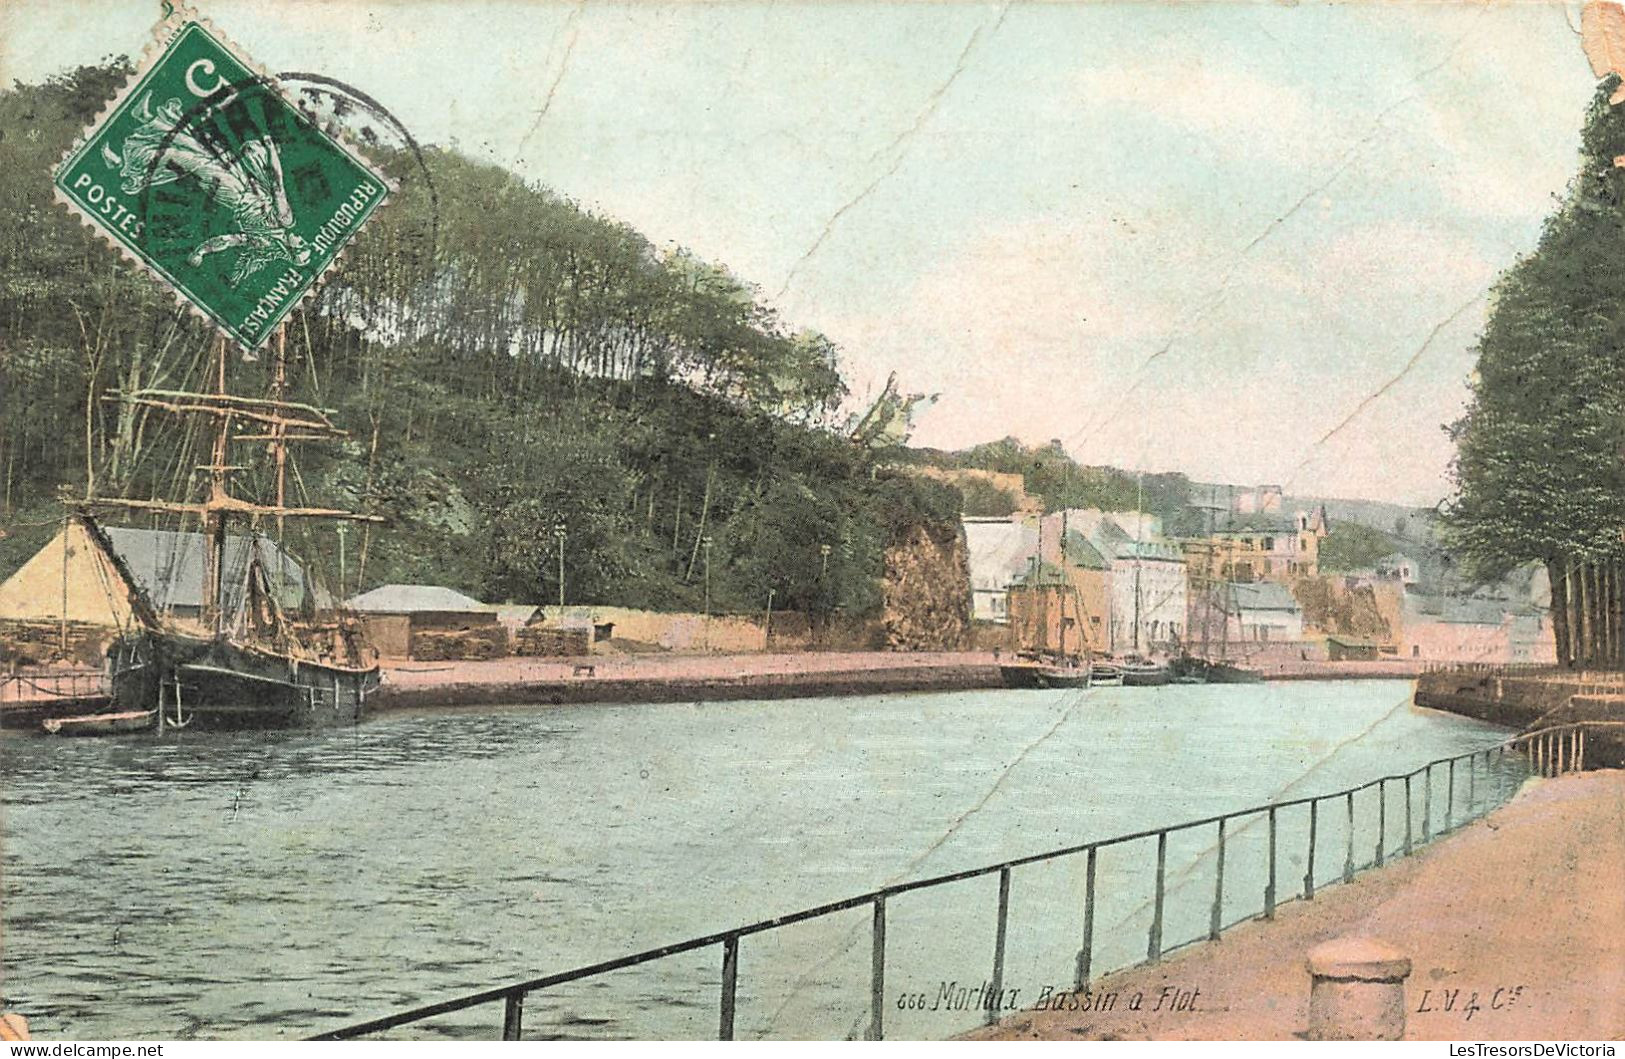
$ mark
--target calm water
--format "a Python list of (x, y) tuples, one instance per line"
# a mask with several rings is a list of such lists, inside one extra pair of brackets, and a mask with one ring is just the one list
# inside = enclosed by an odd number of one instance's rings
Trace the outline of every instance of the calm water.
[[(27, 1014), (40, 1036), (292, 1037), (510, 980), (591, 962), (852, 895), (878, 886), (1359, 782), (1501, 740), (1499, 729), (1410, 707), (1407, 681), (947, 694), (693, 705), (592, 706), (393, 715), (350, 730), (314, 734), (4, 741), (4, 1004)], [(837, 1037), (862, 1034), (868, 1005), (869, 913), (863, 909), (743, 941), (737, 1026), (740, 1036)], [(719, 955), (713, 948), (529, 999), (528, 1033), (602, 1037), (715, 1035)], [(889, 907), (887, 994), (939, 993), (945, 981), (976, 987), (990, 975), (997, 882), (989, 877), (895, 898)], [(1082, 857), (1017, 871), (1012, 888), (1007, 981), (1027, 1004), (1044, 985), (1068, 982), (1081, 930)], [(1154, 844), (1148, 840), (1101, 852), (1096, 970), (1144, 958)], [(1167, 943), (1204, 933), (1212, 890), (1212, 830), (1170, 840)], [(1233, 829), (1226, 867), (1227, 920), (1256, 912), (1263, 888), (1263, 825)], [(887, 1035), (944, 1037), (975, 1024), (975, 1011), (904, 1013), (889, 1003)], [(414, 1027), (412, 1036), (494, 1036), (502, 1018), (500, 1004)], [(1322, 814), (1317, 879), (1340, 875), (1348, 826), (1342, 812)], [(1303, 879), (1302, 819), (1283, 813), (1282, 893)], [(1375, 853), (1375, 798), (1358, 804), (1359, 860)], [(1389, 801), (1388, 848), (1402, 841), (1403, 802)]]

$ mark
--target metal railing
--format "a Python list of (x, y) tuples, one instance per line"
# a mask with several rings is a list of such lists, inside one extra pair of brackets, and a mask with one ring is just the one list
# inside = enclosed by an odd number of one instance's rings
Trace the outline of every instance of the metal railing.
[(104, 671), (97, 669), (79, 669), (67, 670), (43, 668), (37, 669), (19, 668), (0, 674), (0, 703), (42, 703), (62, 699), (92, 698), (107, 695), (107, 688)]
[[(1341, 810), (1346, 822), (1341, 874), (1331, 881), (1350, 882), (1359, 871), (1383, 865), (1390, 856), (1408, 856), (1418, 846), (1490, 812), (1530, 773), (1544, 774), (1560, 760), (1564, 769), (1578, 768), (1584, 757), (1584, 734), (1556, 736), (1582, 724), (1524, 734), (1493, 747), (1433, 760), (1409, 772), (1384, 776), (1334, 792), (1283, 801), (1027, 855), (986, 866), (883, 887), (858, 896), (605, 961), (498, 986), (324, 1032), (316, 1040), (354, 1039), (488, 1004), (502, 1003), (501, 1039), (521, 1039), (525, 999), (532, 993), (707, 948), (720, 948), (721, 971), (717, 1038), (733, 1040), (738, 993), (740, 943), (744, 938), (867, 906), (872, 913), (868, 1040), (884, 1038), (888, 906), (901, 895), (994, 875), (999, 879), (989, 993), (997, 996), (1004, 986), (1012, 878), (1017, 868), (1081, 855), (1085, 858), (1080, 943), (1074, 970), (1077, 990), (1085, 992), (1098, 971), (1095, 965), (1098, 855), (1110, 847), (1155, 838), (1156, 856), (1145, 960), (1155, 962), (1174, 948), (1219, 938), (1223, 930), (1257, 918), (1272, 919), (1281, 904), (1298, 899), (1313, 900), (1316, 892), (1316, 851), (1323, 809)], [(1206, 932), (1170, 946), (1164, 936), (1169, 836), (1202, 828), (1216, 829), (1214, 886)], [(1231, 826), (1249, 816), (1267, 820), (1267, 873), (1262, 912), (1225, 924), (1226, 850), (1241, 829)], [(1307, 868), (1300, 889), (1286, 897), (1280, 890), (1281, 815), (1300, 806), (1307, 808)], [(1367, 860), (1356, 847), (1356, 800), (1375, 792), (1377, 822), (1375, 848)], [(1389, 788), (1403, 786), (1403, 842), (1390, 842)], [(1442, 827), (1435, 830), (1435, 771), (1446, 773)], [(1413, 788), (1419, 777), (1423, 791), (1419, 822)], [(1464, 798), (1458, 801), (1458, 772), (1466, 772)]]
[(1523, 733), (1507, 742), (1507, 746), (1524, 754), (1531, 772), (1537, 776), (1552, 777), (1584, 771), (1586, 756), (1588, 730), (1598, 730), (1614, 736), (1625, 732), (1625, 721), (1579, 721), (1544, 727)]
[(1577, 674), (1581, 671), (1560, 666), (1552, 662), (1520, 662), (1433, 661), (1423, 667), (1423, 673), (1453, 673), (1492, 676), (1516, 676), (1549, 674)]
[(1515, 678), (1544, 680), (1579, 685), (1583, 694), (1588, 687), (1599, 693), (1618, 692), (1625, 684), (1625, 669), (1574, 668), (1549, 663), (1432, 662), (1422, 668), (1425, 675), (1456, 675), (1483, 678)]

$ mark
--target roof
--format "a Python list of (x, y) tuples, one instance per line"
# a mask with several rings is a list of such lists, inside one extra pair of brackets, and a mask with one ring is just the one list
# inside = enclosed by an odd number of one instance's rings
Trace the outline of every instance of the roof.
[(1405, 605), (1407, 616), (1453, 624), (1501, 625), (1514, 608), (1508, 600), (1494, 598), (1470, 597), (1411, 593), (1406, 596)]
[(1317, 505), (1313, 508), (1290, 511), (1278, 510), (1234, 514), (1222, 520), (1215, 530), (1215, 535), (1221, 536), (1238, 533), (1269, 533), (1292, 534), (1298, 532), (1297, 519), (1300, 514), (1307, 517), (1309, 529), (1313, 531), (1328, 528), (1323, 505)]
[(1013, 580), (1012, 587), (1026, 587), (1030, 586), (1047, 587), (1064, 587), (1069, 584), (1062, 568), (1056, 564), (1048, 562), (1029, 563), (1025, 570)]
[(972, 587), (976, 590), (1002, 590), (1017, 576), (1025, 570), (1029, 559), (1037, 554), (1038, 535), (1037, 528), (1008, 520), (965, 519), (964, 523)]
[(490, 609), (477, 600), (455, 590), (440, 586), (401, 584), (389, 584), (352, 597), (346, 604), (351, 610), (373, 613), (447, 612), (486, 611)]
[(1083, 535), (1075, 532), (1068, 532), (1063, 543), (1064, 558), (1068, 564), (1080, 568), (1096, 570), (1107, 570), (1110, 566), (1109, 562), (1094, 545), (1089, 542)]
[(1216, 529), (1216, 535), (1265, 532), (1285, 534), (1292, 534), (1297, 532), (1296, 514), (1273, 511), (1242, 514), (1225, 520), (1224, 524)]
[(1229, 609), (1234, 613), (1262, 610), (1297, 611), (1302, 610), (1296, 599), (1284, 585), (1270, 580), (1250, 583), (1229, 583), (1228, 588)]
[[(203, 533), (123, 527), (104, 528), (110, 543), (155, 608), (161, 610), (173, 607), (201, 607), (203, 603), (204, 562), (207, 546)], [(227, 535), (221, 597), (226, 610), (234, 610), (239, 603), (251, 547), (257, 541), (274, 596), (285, 605), (303, 598), (304, 567), (264, 535)]]

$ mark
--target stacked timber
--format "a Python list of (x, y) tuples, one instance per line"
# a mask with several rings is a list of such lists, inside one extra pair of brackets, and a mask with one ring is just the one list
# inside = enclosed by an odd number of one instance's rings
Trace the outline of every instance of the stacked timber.
[(523, 627), (516, 632), (514, 653), (521, 656), (534, 657), (579, 657), (589, 654), (592, 634), (590, 629), (554, 627), (541, 624), (531, 624)]
[(411, 635), (411, 657), (416, 660), (433, 661), (484, 660), (506, 657), (510, 652), (506, 630), (497, 624), (457, 630), (416, 630)]
[(100, 665), (104, 646), (113, 632), (109, 628), (87, 622), (35, 621), (19, 619), (0, 619), (0, 661), (31, 665), (70, 660)]

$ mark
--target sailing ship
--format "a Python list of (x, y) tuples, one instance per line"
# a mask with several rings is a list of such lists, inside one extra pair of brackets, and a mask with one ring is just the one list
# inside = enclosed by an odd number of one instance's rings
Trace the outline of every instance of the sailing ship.
[[(1017, 661), (1000, 665), (1001, 680), (1009, 688), (1074, 688), (1121, 682), (1116, 667), (1096, 660), (1084, 639), (1087, 626), (1081, 594), (1065, 575), (1065, 529), (1063, 520), (1060, 576), (1052, 584), (1046, 580), (1043, 560), (1038, 555), (1029, 560), (1027, 590), (1036, 594), (1025, 610), (1017, 631), (1021, 645)], [(1051, 589), (1057, 609), (1055, 625), (1056, 643), (1049, 643)], [(1067, 630), (1071, 625), (1079, 628), (1079, 642), (1068, 649)], [(1071, 603), (1072, 615), (1067, 614), (1067, 603)]]
[[(286, 503), (287, 446), (290, 442), (344, 438), (324, 409), (285, 399), (285, 339), (278, 331), (272, 397), (251, 399), (226, 392), (226, 342), (217, 338), (213, 393), (147, 389), (110, 395), (112, 400), (212, 422), (212, 461), (199, 469), (208, 475), (207, 495), (199, 502), (92, 497), (78, 504), (76, 517), (124, 584), (132, 621), (108, 649), (107, 670), (113, 715), (150, 714), (154, 728), (304, 728), (354, 723), (380, 682), (377, 654), (366, 641), (360, 622), (317, 594), (307, 575), (297, 609), (285, 608), (273, 556), (281, 555), (258, 529), (263, 520), (274, 520), (279, 540), (285, 519), (379, 521), (375, 516)], [(94, 511), (109, 507), (199, 519), (204, 537), (202, 605), (194, 615), (161, 611), (130, 571)], [(266, 445), (275, 469), (275, 503), (263, 505), (232, 494), (229, 475), (246, 468), (227, 462), (232, 443)], [(232, 524), (249, 527), (246, 555), (227, 568), (228, 534)]]
[[(1227, 569), (1218, 561), (1214, 539), (1214, 518), (1210, 511), (1205, 540), (1196, 550), (1202, 555), (1202, 572), (1189, 577), (1192, 589), (1198, 593), (1200, 601), (1200, 645), (1194, 653), (1188, 650), (1170, 664), (1174, 681), (1184, 684), (1236, 683), (1260, 683), (1263, 677), (1229, 661), (1229, 619), (1235, 608), (1234, 593)], [(1216, 652), (1210, 636), (1215, 602), (1219, 609), (1219, 640)]]
[[(1145, 546), (1144, 537), (1145, 516), (1144, 512), (1143, 473), (1137, 473), (1137, 489), (1135, 531), (1133, 543), (1134, 565), (1133, 596), (1133, 611), (1131, 625), (1132, 648), (1130, 653), (1118, 663), (1122, 685), (1137, 687), (1166, 685), (1172, 680), (1172, 673), (1168, 664), (1141, 653), (1142, 605), (1142, 572)], [(1145, 650), (1149, 652), (1153, 649), (1148, 636)]]

